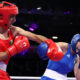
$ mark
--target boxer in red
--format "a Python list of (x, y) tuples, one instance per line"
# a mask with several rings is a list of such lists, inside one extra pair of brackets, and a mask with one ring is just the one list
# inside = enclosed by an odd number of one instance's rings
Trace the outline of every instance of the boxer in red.
[(32, 40), (38, 43), (45, 42), (43, 41), (47, 40), (47, 38), (43, 36), (32, 33), (28, 31), (26, 31), (18, 27), (13, 26), (12, 24), (16, 21), (15, 17), (18, 13), (18, 7), (15, 5), (11, 3), (4, 1), (0, 3), (0, 80), (11, 80), (7, 72), (6, 71), (7, 65), (10, 58), (16, 54), (17, 54), (22, 51), (27, 50), (25, 49), (29, 48), (30, 45), (28, 39), (31, 40)]
[[(28, 31), (26, 31), (18, 27), (13, 26), (12, 24), (16, 21), (15, 17), (18, 13), (18, 7), (15, 5), (5, 1), (4, 0), (1, 4), (0, 2), (0, 80), (11, 80), (7, 72), (6, 71), (7, 65), (10, 58), (11, 57), (20, 52), (25, 50), (25, 49), (29, 48), (30, 45), (28, 39), (31, 40), (32, 40), (38, 43), (42, 43), (43, 44), (42, 42), (45, 42), (48, 46), (48, 50), (47, 54), (48, 58), (52, 61), (51, 62), (55, 60), (56, 61), (58, 61), (62, 59), (64, 55), (63, 52), (65, 53), (68, 50), (65, 50), (69, 48), (65, 48), (69, 45), (65, 43), (66, 44), (65, 47), (61, 49), (61, 48), (56, 45), (55, 42), (54, 42), (51, 40), (43, 36), (32, 33)], [(75, 74), (77, 78), (77, 80), (80, 80), (80, 75), (79, 77), (80, 70), (78, 70), (80, 68), (80, 66), (78, 63), (77, 65), (79, 65), (79, 67), (78, 69), (78, 66), (76, 67), (75, 68)], [(75, 48), (74, 52), (75, 50), (80, 53), (80, 42), (78, 43), (76, 48), (73, 47), (74, 50)], [(41, 57), (44, 58), (44, 56), (42, 56), (44, 51), (43, 49), (42, 51), (42, 55), (40, 52)], [(55, 67), (54, 63), (52, 67), (52, 65), (49, 65), (52, 69), (54, 65)], [(64, 45), (62, 42), (61, 44), (59, 43), (56, 44), (63, 45), (64, 47)], [(47, 48), (43, 46), (42, 49)], [(50, 74), (48, 75), (52, 77)], [(41, 50), (38, 51), (41, 52)], [(43, 75), (46, 76), (46, 75), (47, 74)], [(79, 63), (79, 58), (78, 61)], [(48, 80), (47, 78), (46, 80)]]

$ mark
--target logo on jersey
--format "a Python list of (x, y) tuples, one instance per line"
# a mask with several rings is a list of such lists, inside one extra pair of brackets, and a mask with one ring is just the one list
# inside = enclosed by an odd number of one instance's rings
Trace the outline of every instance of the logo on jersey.
[(23, 48), (27, 46), (27, 43), (26, 42), (22, 42), (24, 43), (19, 47)]
[(70, 58), (70, 56), (71, 55), (67, 54), (67, 57)]
[(10, 40), (10, 45), (14, 44), (13, 43), (13, 40)]

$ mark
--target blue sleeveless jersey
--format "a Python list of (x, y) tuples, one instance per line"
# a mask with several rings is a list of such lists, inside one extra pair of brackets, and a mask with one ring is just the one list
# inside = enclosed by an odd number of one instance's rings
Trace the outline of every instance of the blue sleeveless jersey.
[(49, 60), (47, 67), (47, 68), (55, 71), (62, 74), (66, 74), (72, 71), (76, 62), (77, 58), (77, 55), (75, 55), (73, 56), (71, 52), (71, 46), (72, 45), (68, 44), (69, 47), (67, 51), (62, 60), (57, 62), (55, 61)]

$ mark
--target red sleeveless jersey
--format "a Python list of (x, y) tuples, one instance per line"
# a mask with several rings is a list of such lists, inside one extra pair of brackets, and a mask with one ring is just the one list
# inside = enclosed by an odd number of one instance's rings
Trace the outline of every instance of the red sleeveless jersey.
[[(0, 52), (4, 52), (9, 48), (12, 43), (13, 45), (13, 35), (11, 31), (11, 30), (8, 31), (9, 35), (9, 39), (7, 40), (0, 39)], [(9, 61), (9, 58), (3, 61), (6, 63), (7, 65)]]

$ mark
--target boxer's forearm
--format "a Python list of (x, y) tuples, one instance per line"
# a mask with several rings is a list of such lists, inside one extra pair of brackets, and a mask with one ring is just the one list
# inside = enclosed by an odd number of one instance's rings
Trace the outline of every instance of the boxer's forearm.
[(40, 43), (45, 42), (48, 38), (41, 35), (34, 35), (29, 38), (29, 39), (34, 41), (38, 43)]
[(27, 31), (26, 31), (23, 33), (21, 34), (25, 36), (29, 38), (28, 39), (36, 42), (39, 43), (45, 42), (48, 38), (44, 36), (35, 34), (31, 32)]
[(35, 42), (40, 43), (45, 42), (48, 38), (44, 36), (33, 33), (29, 31), (24, 30), (18, 27), (14, 27), (16, 31), (17, 34), (25, 36), (30, 40), (35, 41)]

